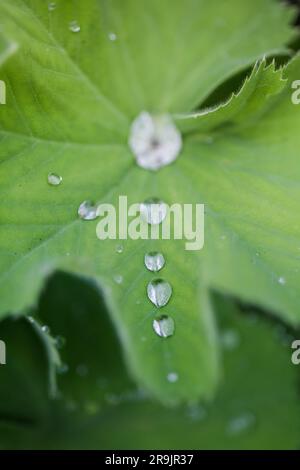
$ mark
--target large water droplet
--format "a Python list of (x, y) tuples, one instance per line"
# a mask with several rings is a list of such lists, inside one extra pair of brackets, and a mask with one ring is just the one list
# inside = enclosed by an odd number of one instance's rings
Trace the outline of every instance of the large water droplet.
[(241, 433), (246, 431), (254, 425), (256, 421), (256, 419), (254, 414), (250, 412), (245, 412), (230, 420), (227, 426), (227, 433), (231, 435), (238, 435)]
[(158, 252), (150, 252), (145, 255), (145, 256), (144, 260), (146, 268), (150, 271), (154, 272), (158, 272), (159, 271), (164, 267), (165, 263), (165, 260), (164, 255)]
[(162, 279), (157, 279), (150, 281), (147, 287), (147, 294), (150, 301), (157, 307), (161, 307), (165, 306), (168, 302), (172, 294), (172, 288), (170, 284), (166, 281)]
[(89, 201), (85, 201), (79, 205), (78, 213), (79, 217), (85, 220), (92, 220), (96, 219), (97, 215), (97, 208), (94, 204)]
[(152, 170), (157, 170), (162, 167), (169, 164), (177, 158), (182, 146), (182, 141), (180, 133), (168, 115), (154, 116), (146, 112), (142, 112), (132, 123), (129, 141), (130, 147), (136, 158), (137, 164), (144, 168)]
[(140, 212), (141, 216), (148, 224), (155, 225), (160, 224), (165, 218), (167, 214), (168, 209), (166, 203), (157, 198), (149, 198), (140, 204)]
[(69, 23), (69, 27), (70, 31), (71, 31), (75, 33), (81, 32), (80, 31), (80, 26), (76, 20), (74, 20)]
[(56, 186), (60, 185), (62, 181), (62, 177), (59, 175), (55, 173), (49, 173), (47, 179), (49, 185)]
[(175, 329), (175, 325), (174, 321), (172, 317), (165, 315), (163, 315), (153, 321), (153, 328), (155, 332), (158, 336), (166, 338), (172, 336), (174, 333)]

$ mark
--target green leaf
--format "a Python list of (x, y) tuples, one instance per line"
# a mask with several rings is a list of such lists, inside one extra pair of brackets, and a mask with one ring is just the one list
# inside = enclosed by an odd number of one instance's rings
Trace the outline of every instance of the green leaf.
[(267, 67), (265, 59), (255, 65), (250, 76), (246, 78), (242, 87), (237, 93), (233, 93), (226, 103), (219, 104), (214, 107), (201, 110), (192, 114), (188, 114), (177, 117), (178, 123), (183, 132), (189, 132), (194, 131), (198, 133), (203, 133), (212, 130), (217, 131), (219, 127), (225, 126), (248, 126), (254, 123), (260, 118), (262, 113), (265, 113), (271, 97), (273, 98), (283, 90), (287, 82), (282, 77), (282, 69), (275, 70), (275, 60)]
[[(265, 56), (287, 51), (284, 45), (293, 39), (294, 33), (289, 25), (293, 11), (270, 0), (257, 0), (243, 4), (237, 0), (226, 2), (164, 1), (104, 1), (88, 0), (73, 7), (70, 2), (58, 1), (56, 10), (49, 12), (46, 4), (36, 0), (0, 1), (0, 13), (5, 33), (19, 43), (19, 52), (2, 70), (9, 89), (6, 106), (0, 109), (1, 135), (0, 162), (1, 166), (0, 309), (2, 315), (21, 310), (34, 304), (45, 278), (56, 269), (63, 269), (93, 278), (102, 291), (123, 347), (129, 370), (136, 380), (166, 403), (212, 396), (218, 381), (220, 366), (217, 336), (210, 300), (209, 287), (217, 287), (284, 312), (291, 318), (295, 313), (295, 301), (288, 306), (289, 284), (282, 288), (273, 280), (269, 258), (254, 264), (250, 255), (261, 248), (262, 241), (253, 229), (252, 240), (246, 240), (250, 229), (244, 222), (234, 226), (232, 214), (236, 209), (234, 222), (242, 209), (258, 216), (251, 225), (265, 223), (267, 209), (275, 209), (274, 199), (266, 204), (261, 203), (272, 187), (276, 204), (289, 205), (288, 217), (276, 229), (286, 231), (288, 236), (280, 239), (284, 249), (290, 250), (290, 226), (297, 203), (289, 200), (295, 186), (286, 194), (268, 179), (228, 166), (224, 162), (236, 158), (236, 165), (249, 165), (247, 155), (260, 154), (253, 126), (246, 138), (241, 130), (237, 136), (225, 129), (212, 145), (184, 134), (184, 150), (175, 164), (153, 173), (137, 168), (127, 145), (130, 121), (143, 110), (180, 113), (191, 112), (222, 82)], [(96, 240), (95, 223), (77, 220), (77, 207), (85, 199), (116, 203), (120, 194), (128, 195), (129, 205), (155, 195), (168, 203), (203, 202), (207, 204), (207, 242), (202, 254), (185, 252), (183, 241), (147, 242), (125, 241), (123, 254), (116, 253), (116, 242)], [(146, 298), (146, 285), (153, 278), (143, 265), (144, 253), (153, 249), (163, 251), (167, 261), (162, 275), (173, 286), (173, 296), (162, 312), (172, 315), (176, 324), (175, 335), (165, 341), (155, 336), (151, 323), (157, 311)], [(53, 171), (64, 177), (60, 187), (47, 186), (47, 174)], [(279, 243), (273, 229), (274, 213), (267, 220), (273, 243)], [(282, 255), (276, 267), (278, 277), (286, 274)], [(263, 148), (269, 164), (279, 150)], [(243, 192), (234, 190), (230, 178), (238, 188), (245, 178), (255, 189), (242, 185)], [(264, 132), (270, 140), (279, 124), (271, 125)], [(172, 384), (166, 379), (170, 372), (178, 373), (179, 380)], [(296, 139), (295, 127), (284, 127), (290, 139)], [(81, 31), (70, 31), (70, 21), (77, 21)], [(222, 237), (225, 231), (230, 243), (223, 248)], [(114, 283), (115, 275), (123, 275), (122, 285)], [(278, 74), (274, 73), (274, 87), (278, 87)], [(109, 33), (116, 33), (116, 41), (109, 40)], [(279, 166), (280, 178), (285, 173)], [(258, 158), (259, 165), (267, 159)], [(252, 90), (252, 97), (260, 95)]]
[(19, 426), (23, 426), (27, 429), (38, 424), (43, 419), (48, 419), (48, 398), (55, 396), (56, 390), (55, 377), (56, 373), (54, 369), (56, 360), (53, 356), (53, 347), (49, 338), (38, 326), (22, 316), (18, 318), (12, 317), (0, 321), (0, 338), (5, 343), (6, 355), (6, 363), (0, 366), (0, 423), (14, 429)]

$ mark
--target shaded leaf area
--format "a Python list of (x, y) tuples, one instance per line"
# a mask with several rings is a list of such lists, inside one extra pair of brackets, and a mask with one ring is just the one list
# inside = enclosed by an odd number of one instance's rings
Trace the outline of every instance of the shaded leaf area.
[[(165, 449), (295, 449), (299, 447), (300, 432), (299, 371), (290, 361), (292, 339), (282, 325), (263, 319), (253, 312), (242, 315), (230, 300), (220, 297), (214, 299), (219, 325), (219, 340), (224, 351), (223, 380), (215, 401), (211, 404), (192, 403), (183, 407), (167, 408), (153, 402), (141, 391), (137, 391), (125, 373), (119, 345), (102, 300), (92, 284), (59, 273), (50, 281), (41, 298), (39, 312), (49, 325), (54, 316), (53, 327), (65, 334), (65, 345), (60, 349), (61, 355), (69, 364), (69, 372), (57, 378), (61, 394), (58, 400), (42, 403), (36, 414), (38, 418), (29, 425), (19, 422), (2, 421), (0, 425), (1, 446), (5, 448), (88, 449)], [(1, 402), (15, 405), (14, 416), (20, 416), (19, 394), (12, 398), (11, 391), (16, 385), (24, 388), (24, 377), (21, 372), (19, 377), (7, 374), (7, 389), (1, 388)], [(40, 391), (45, 396), (47, 362), (40, 353), (38, 357), (43, 364), (33, 382), (32, 394), (21, 407), (36, 406), (37, 400), (33, 399)], [(31, 377), (36, 367), (36, 360), (30, 364), (26, 362), (35, 349), (31, 331), (26, 344), (15, 356), (15, 364), (26, 364), (27, 376)], [(6, 339), (11, 355), (15, 344), (15, 333), (7, 331)], [(79, 361), (84, 361), (86, 367), (84, 376), (75, 369)], [(83, 316), (87, 321), (84, 334), (80, 320)], [(0, 371), (11, 370), (8, 362)], [(89, 340), (88, 351), (82, 344)], [(79, 351), (73, 349), (76, 342)], [(4, 320), (2, 325), (12, 320)]]

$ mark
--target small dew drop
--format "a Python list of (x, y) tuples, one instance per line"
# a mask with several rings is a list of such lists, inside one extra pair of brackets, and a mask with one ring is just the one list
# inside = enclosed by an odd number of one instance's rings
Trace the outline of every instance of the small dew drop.
[(113, 32), (109, 32), (108, 35), (109, 40), (112, 41), (116, 41), (117, 39), (117, 35)]
[(278, 283), (281, 285), (285, 285), (286, 283), (286, 279), (285, 278), (281, 276), (281, 277), (278, 278)]
[(123, 253), (123, 246), (121, 245), (117, 245), (116, 250), (117, 253), (119, 254)]
[(175, 325), (174, 321), (172, 317), (165, 315), (163, 315), (153, 321), (153, 328), (156, 334), (161, 337), (165, 338), (169, 337), (173, 335), (175, 330)]
[(73, 32), (73, 33), (77, 33), (80, 32), (81, 29), (80, 26), (76, 20), (74, 20), (69, 23), (69, 30)]
[(230, 329), (226, 329), (221, 335), (221, 341), (222, 345), (225, 350), (233, 350), (237, 348), (239, 346), (240, 342), (240, 337), (236, 330)]
[(97, 207), (90, 201), (85, 201), (81, 203), (78, 209), (78, 214), (81, 219), (86, 220), (92, 220), (96, 219), (97, 215)]
[(62, 177), (59, 175), (55, 173), (49, 173), (47, 178), (48, 184), (52, 186), (56, 186), (60, 185), (62, 181)]
[(149, 198), (140, 204), (140, 212), (141, 216), (148, 224), (155, 225), (160, 224), (166, 217), (168, 209), (166, 203), (157, 198)]
[(144, 111), (133, 121), (131, 128), (129, 140), (129, 145), (136, 159), (138, 165), (143, 168), (151, 170), (157, 170), (164, 166), (169, 164), (177, 158), (181, 150), (182, 144), (181, 134), (180, 133), (168, 115), (154, 116)]
[(48, 334), (50, 333), (50, 329), (48, 325), (43, 325), (41, 328), (42, 332), (43, 332), (47, 334)]
[(178, 374), (175, 372), (171, 372), (167, 374), (167, 378), (168, 382), (173, 383), (177, 382), (178, 380)]
[(150, 252), (145, 255), (144, 260), (145, 265), (148, 270), (153, 272), (157, 272), (161, 270), (164, 266), (165, 264), (165, 260), (164, 255), (158, 252)]
[(48, 11), (54, 11), (56, 8), (56, 4), (55, 2), (51, 2), (49, 3), (48, 4)]
[(121, 275), (115, 275), (114, 277), (114, 281), (118, 284), (122, 284), (123, 280), (123, 276)]
[(150, 282), (149, 283), (147, 287), (147, 294), (149, 299), (155, 306), (159, 308), (165, 306), (169, 301), (172, 294), (172, 288), (170, 284), (166, 281), (162, 279), (155, 279)]
[(227, 426), (227, 433), (230, 435), (238, 435), (246, 431), (252, 427), (255, 423), (256, 419), (253, 413), (247, 412), (245, 412), (240, 415), (235, 417), (230, 420)]
[(35, 319), (31, 316), (27, 316), (28, 321), (31, 323), (35, 323)]

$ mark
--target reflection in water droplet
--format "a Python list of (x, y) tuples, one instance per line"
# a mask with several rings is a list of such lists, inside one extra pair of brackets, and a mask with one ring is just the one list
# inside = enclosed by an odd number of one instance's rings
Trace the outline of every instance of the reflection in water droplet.
[(108, 37), (110, 41), (115, 41), (117, 40), (117, 36), (114, 32), (110, 32), (109, 34), (108, 32)]
[(147, 112), (142, 112), (132, 123), (129, 141), (129, 145), (136, 159), (138, 165), (144, 168), (152, 170), (157, 170), (162, 167), (169, 164), (177, 158), (182, 146), (182, 141), (180, 133), (168, 115), (157, 116), (153, 116)]
[(62, 181), (62, 177), (54, 173), (49, 173), (47, 178), (48, 184), (52, 186), (56, 186), (60, 185)]
[(121, 284), (123, 281), (123, 276), (121, 275), (116, 275), (114, 276), (114, 280), (117, 284)]
[(44, 333), (48, 334), (50, 333), (50, 329), (49, 326), (45, 325), (44, 324), (41, 328), (41, 329)]
[(148, 270), (153, 272), (157, 272), (161, 270), (164, 266), (165, 264), (165, 260), (164, 255), (158, 252), (150, 252), (145, 255), (144, 259), (145, 265)]
[(148, 224), (155, 225), (160, 224), (166, 217), (168, 209), (166, 203), (157, 198), (149, 198), (140, 204), (140, 212), (142, 219), (146, 221)]
[(162, 279), (157, 279), (150, 281), (147, 287), (147, 294), (150, 301), (157, 307), (161, 307), (165, 306), (168, 302), (172, 294), (172, 288), (170, 284), (166, 281)]
[(240, 337), (237, 331), (236, 331), (232, 329), (228, 329), (224, 331), (223, 331), (221, 335), (221, 342), (224, 349), (229, 350), (233, 350), (237, 348), (239, 346), (240, 342)]
[(166, 338), (172, 336), (174, 333), (175, 329), (175, 325), (174, 321), (171, 317), (166, 315), (162, 315), (162, 316), (158, 318), (153, 321), (153, 328), (155, 332), (158, 336)]
[(80, 377), (84, 377), (88, 375), (88, 368), (86, 364), (79, 364), (76, 368), (76, 372)]
[(116, 252), (120, 254), (123, 253), (123, 246), (121, 245), (117, 245), (116, 250)]
[(281, 276), (281, 277), (278, 278), (278, 283), (282, 285), (285, 285), (286, 283), (286, 279), (285, 278)]
[(69, 23), (69, 27), (70, 31), (71, 31), (75, 33), (81, 32), (80, 31), (80, 26), (76, 20), (74, 20)]
[(167, 379), (170, 383), (174, 383), (178, 381), (178, 374), (175, 372), (171, 372), (167, 374)]
[(84, 220), (92, 220), (96, 219), (97, 215), (97, 207), (90, 201), (83, 201), (85, 202), (81, 203), (78, 209), (78, 216)]
[(231, 419), (228, 424), (227, 427), (227, 433), (231, 435), (238, 435), (241, 433), (246, 431), (254, 425), (256, 421), (254, 414), (249, 412), (245, 412), (236, 417)]

